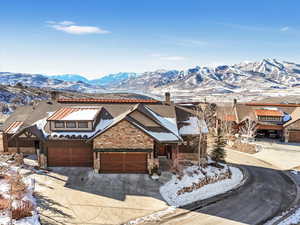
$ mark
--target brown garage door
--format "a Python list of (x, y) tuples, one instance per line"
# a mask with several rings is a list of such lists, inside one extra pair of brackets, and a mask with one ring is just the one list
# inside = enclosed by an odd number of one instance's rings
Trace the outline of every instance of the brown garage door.
[(147, 173), (147, 153), (101, 153), (100, 158), (100, 172), (105, 173)]
[(300, 131), (290, 131), (289, 134), (289, 142), (300, 142)]
[(62, 166), (67, 167), (71, 166), (86, 167), (92, 167), (93, 163), (93, 155), (91, 146), (86, 144), (81, 144), (63, 143), (65, 144), (60, 144), (60, 146), (55, 145), (51, 146), (48, 147), (48, 166)]

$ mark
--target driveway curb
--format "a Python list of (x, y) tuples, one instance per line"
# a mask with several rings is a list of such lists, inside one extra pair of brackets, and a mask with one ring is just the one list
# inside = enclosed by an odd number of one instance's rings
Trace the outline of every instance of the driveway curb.
[(237, 186), (230, 190), (226, 192), (212, 197), (207, 199), (196, 201), (192, 203), (179, 207), (177, 208), (188, 210), (187, 212), (183, 212), (175, 214), (168, 216), (162, 217), (162, 220), (167, 220), (176, 218), (184, 215), (190, 212), (190, 211), (194, 211), (202, 208), (215, 203), (222, 200), (235, 194), (244, 186), (250, 182), (250, 175), (248, 171), (245, 167), (241, 166), (231, 165), (233, 164), (227, 164), (233, 167), (239, 168), (242, 171), (243, 175), (243, 179), (240, 184), (237, 185)]

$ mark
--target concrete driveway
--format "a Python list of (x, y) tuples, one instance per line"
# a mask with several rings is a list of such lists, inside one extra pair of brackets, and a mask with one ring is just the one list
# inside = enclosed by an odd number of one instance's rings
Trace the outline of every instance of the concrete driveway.
[(263, 146), (263, 150), (253, 155), (256, 158), (264, 161), (271, 164), (276, 167), (282, 170), (287, 170), (299, 167), (300, 165), (300, 145), (295, 143), (282, 143), (262, 142), (258, 142)]
[(82, 225), (93, 224), (122, 224), (132, 219), (144, 216), (168, 207), (159, 194), (159, 183), (150, 179), (148, 175), (126, 174), (96, 174), (89, 168), (53, 168), (52, 172), (45, 174), (35, 174), (36, 183), (36, 187), (39, 210), (41, 216), (42, 224), (78, 224)]

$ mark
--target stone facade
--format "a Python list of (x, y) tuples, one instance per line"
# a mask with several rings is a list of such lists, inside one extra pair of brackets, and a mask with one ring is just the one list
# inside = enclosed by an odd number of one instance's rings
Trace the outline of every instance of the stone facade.
[(105, 132), (93, 140), (93, 148), (96, 149), (153, 149), (154, 144), (154, 140), (142, 131), (131, 124), (128, 121), (124, 120), (114, 126), (110, 128)]

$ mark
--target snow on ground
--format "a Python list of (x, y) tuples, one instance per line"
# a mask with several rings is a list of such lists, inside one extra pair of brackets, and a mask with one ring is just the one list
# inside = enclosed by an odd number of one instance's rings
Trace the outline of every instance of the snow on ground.
[(298, 209), (294, 212), (294, 213), (284, 220), (277, 225), (295, 225), (300, 223), (300, 208)]
[(198, 166), (192, 166), (185, 169), (183, 177), (179, 180), (174, 174), (171, 180), (165, 184), (160, 188), (160, 192), (163, 197), (168, 203), (169, 205), (178, 207), (200, 200), (206, 199), (214, 196), (220, 194), (224, 193), (232, 189), (241, 183), (243, 179), (243, 175), (239, 168), (231, 167), (226, 166), (228, 165), (221, 164), (225, 167), (221, 169), (211, 166), (209, 166), (202, 170), (207, 173), (207, 177), (210, 178), (218, 177), (227, 172), (229, 168), (232, 174), (231, 178), (227, 178), (216, 182), (205, 185), (200, 188), (196, 189), (191, 192), (186, 192), (182, 194), (179, 194), (179, 191), (186, 187), (190, 187), (194, 185), (205, 178)]
[[(11, 202), (12, 209), (17, 209), (21, 207), (25, 202), (29, 202), (33, 207), (33, 209), (30, 213), (32, 214), (32, 216), (23, 218), (18, 220), (12, 220), (12, 225), (40, 225), (39, 218), (39, 216), (36, 210), (36, 201), (33, 195), (35, 184), (34, 179), (28, 176), (26, 176), (21, 179), (21, 182), (25, 184), (26, 189), (20, 195), (20, 191), (18, 194), (22, 198), (17, 198), (13, 197), (12, 200), (12, 204)], [(5, 179), (3, 178), (1, 179), (0, 180), (0, 194), (2, 198), (7, 199), (11, 199), (11, 192), (10, 194), (11, 187), (9, 179)], [(0, 224), (3, 225), (11, 225), (10, 220), (10, 216), (8, 212), (8, 210), (3, 210), (1, 211), (0, 212)], [(8, 171), (7, 171), (6, 175), (11, 176), (17, 172), (18, 171), (20, 171), (20, 167), (14, 166), (7, 163), (5, 163), (1, 162), (0, 165), (8, 167)]]

